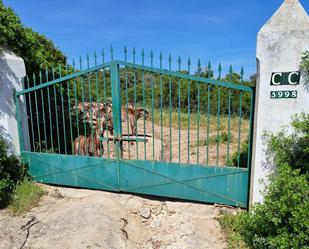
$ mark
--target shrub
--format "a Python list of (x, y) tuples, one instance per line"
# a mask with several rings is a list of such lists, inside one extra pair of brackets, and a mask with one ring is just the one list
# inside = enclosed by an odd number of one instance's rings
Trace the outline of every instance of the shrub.
[(269, 156), (273, 157), (276, 164), (281, 164), (286, 163), (293, 169), (299, 169), (301, 174), (309, 174), (309, 114), (303, 114), (305, 113), (295, 116), (292, 122), (292, 126), (293, 132), (289, 134), (287, 130), (283, 130), (276, 135), (266, 135), (265, 137), (268, 141), (268, 152)]
[(6, 207), (9, 203), (11, 199), (13, 192), (18, 181), (22, 180), (26, 174), (25, 167), (21, 165), (19, 160), (11, 151), (8, 144), (2, 135), (0, 133), (0, 208)]
[(233, 135), (231, 134), (226, 133), (228, 132), (222, 132), (221, 135), (221, 139), (218, 140), (223, 143), (229, 143), (227, 142), (231, 143), (233, 138)]
[[(308, 248), (309, 240), (309, 217), (308, 213), (309, 207), (309, 185), (308, 183), (309, 173), (308, 169), (309, 159), (308, 155), (309, 151), (309, 114), (302, 114), (295, 117), (292, 122), (292, 129), (288, 131), (284, 130), (275, 135), (266, 135), (268, 146), (268, 155), (276, 163), (276, 168), (269, 177), (269, 184), (265, 191), (264, 203), (254, 205), (248, 213), (241, 214), (235, 218), (225, 218), (224, 223), (221, 223), (223, 227), (228, 227), (234, 232), (228, 237), (238, 238), (239, 234), (249, 247), (261, 249), (284, 248)], [(242, 150), (247, 151), (244, 146)]]
[(239, 158), (239, 166), (238, 163), (238, 152), (236, 151), (232, 156), (232, 165), (236, 167), (238, 166), (242, 168), (247, 168), (248, 156), (248, 140), (246, 140), (246, 141), (242, 143), (240, 147)]
[(228, 243), (227, 249), (236, 249), (234, 248), (241, 249), (246, 249), (248, 248), (243, 240), (243, 239), (240, 233), (242, 226), (242, 219), (238, 217), (242, 216), (242, 213), (241, 213), (237, 215), (233, 215), (225, 213), (223, 213), (223, 216), (219, 218), (219, 222), (225, 233), (227, 238), (227, 245)]
[[(309, 114), (303, 113), (295, 116), (291, 124), (292, 132), (284, 129), (277, 134), (265, 134), (264, 138), (268, 143), (268, 148), (267, 152), (268, 156), (272, 158), (276, 164), (286, 163), (293, 169), (300, 169), (301, 174), (309, 173)], [(248, 152), (248, 139), (243, 143), (242, 143), (239, 155), (239, 167), (247, 168)], [(232, 164), (237, 167), (238, 164), (238, 152), (235, 152), (232, 156)]]
[(299, 174), (299, 170), (292, 170), (287, 164), (277, 165), (278, 169), (275, 174), (270, 177), (270, 185), (268, 186), (263, 204), (257, 204), (246, 214), (240, 217), (242, 224), (241, 232), (247, 244), (253, 248), (288, 248), (305, 248), (309, 243), (309, 219), (308, 215), (309, 205), (309, 195), (308, 176)]

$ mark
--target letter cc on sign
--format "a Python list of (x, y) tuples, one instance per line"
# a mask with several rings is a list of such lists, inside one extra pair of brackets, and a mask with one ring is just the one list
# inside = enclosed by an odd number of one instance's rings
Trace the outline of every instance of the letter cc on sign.
[(271, 84), (272, 86), (289, 85), (298, 85), (300, 82), (300, 71), (295, 71), (291, 72), (280, 72), (272, 73), (271, 80)]

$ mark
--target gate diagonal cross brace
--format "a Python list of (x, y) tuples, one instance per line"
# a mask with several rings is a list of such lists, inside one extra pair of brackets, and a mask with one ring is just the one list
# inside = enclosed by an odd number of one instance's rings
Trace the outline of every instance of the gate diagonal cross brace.
[(221, 174), (214, 175), (201, 177), (183, 180), (177, 180), (150, 170), (140, 167), (132, 163), (126, 162), (128, 161), (120, 161), (124, 163), (132, 166), (145, 171), (152, 174), (160, 176), (169, 180), (171, 181), (169, 182), (161, 183), (150, 185), (140, 186), (132, 188), (125, 188), (120, 190), (123, 191), (128, 191), (146, 187), (152, 187), (162, 185), (166, 185), (178, 183), (194, 189), (206, 194), (221, 198), (227, 200), (240, 204), (244, 206), (246, 205), (238, 201), (228, 197), (215, 194), (193, 186), (185, 182), (189, 182), (194, 180), (198, 180), (221, 176), (233, 174), (239, 174), (247, 172), (245, 171), (241, 172), (237, 172)]

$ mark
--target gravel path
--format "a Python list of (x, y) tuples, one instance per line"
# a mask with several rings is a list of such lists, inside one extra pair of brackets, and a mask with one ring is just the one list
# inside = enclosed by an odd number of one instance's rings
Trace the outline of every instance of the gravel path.
[(119, 194), (100, 191), (64, 188), (42, 185), (46, 192), (39, 205), (22, 217), (12, 217), (7, 210), (0, 211), (0, 248), (20, 248), (26, 237), (29, 229), (29, 236), (23, 248), (30, 248), (34, 249), (43, 248), (74, 248), (135, 249), (207, 249), (221, 249), (226, 247), (224, 236), (216, 219), (220, 214), (221, 209), (210, 205), (206, 205), (160, 199), (153, 199), (127, 194)]

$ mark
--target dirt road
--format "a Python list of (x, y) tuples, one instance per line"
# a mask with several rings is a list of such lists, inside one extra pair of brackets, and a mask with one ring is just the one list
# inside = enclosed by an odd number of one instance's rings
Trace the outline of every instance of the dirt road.
[(144, 197), (99, 191), (64, 188), (42, 185), (46, 192), (39, 205), (22, 217), (11, 217), (7, 210), (0, 211), (0, 248), (20, 248), (27, 235), (27, 228), (29, 227), (29, 236), (23, 248), (37, 249), (42, 248), (74, 248), (135, 249), (207, 249), (221, 249), (226, 247), (224, 236), (216, 219), (219, 215), (221, 209), (214, 206), (160, 199), (151, 199)]

